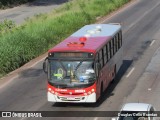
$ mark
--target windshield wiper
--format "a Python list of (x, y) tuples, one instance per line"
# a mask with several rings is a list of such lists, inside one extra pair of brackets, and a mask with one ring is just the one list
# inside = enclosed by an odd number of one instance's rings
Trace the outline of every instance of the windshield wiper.
[(83, 62), (83, 59), (76, 67), (74, 71), (75, 71), (80, 67)]

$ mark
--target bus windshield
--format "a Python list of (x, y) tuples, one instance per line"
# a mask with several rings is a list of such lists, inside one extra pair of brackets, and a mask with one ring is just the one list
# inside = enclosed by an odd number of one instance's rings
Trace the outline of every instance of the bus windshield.
[(92, 61), (67, 61), (57, 60), (53, 60), (48, 63), (50, 63), (49, 82), (55, 84), (59, 86), (60, 85), (80, 85), (92, 83), (95, 81), (96, 77), (94, 67), (94, 62)]

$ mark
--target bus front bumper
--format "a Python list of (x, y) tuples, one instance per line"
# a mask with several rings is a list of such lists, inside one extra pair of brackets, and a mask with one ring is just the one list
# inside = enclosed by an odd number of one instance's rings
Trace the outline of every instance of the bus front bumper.
[(84, 102), (89, 103), (95, 103), (96, 101), (96, 93), (93, 93), (89, 95), (85, 96), (73, 96), (75, 95), (71, 96), (58, 96), (49, 92), (48, 93), (48, 101), (51, 102), (68, 102), (72, 103), (70, 102), (79, 103), (86, 103)]

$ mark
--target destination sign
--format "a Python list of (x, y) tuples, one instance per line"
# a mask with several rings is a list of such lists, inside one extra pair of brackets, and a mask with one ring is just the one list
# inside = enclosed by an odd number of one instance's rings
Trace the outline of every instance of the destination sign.
[(93, 57), (93, 53), (77, 52), (57, 52), (55, 53), (49, 53), (50, 58), (51, 57), (60, 58), (58, 57), (63, 58), (69, 57), (78, 58), (92, 58)]

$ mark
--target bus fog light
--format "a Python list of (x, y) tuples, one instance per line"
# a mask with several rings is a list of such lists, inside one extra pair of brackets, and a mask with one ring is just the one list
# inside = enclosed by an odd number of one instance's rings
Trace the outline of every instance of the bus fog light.
[(87, 94), (88, 93), (84, 93), (85, 97)]
[(94, 92), (94, 89), (90, 90), (93, 92)]

